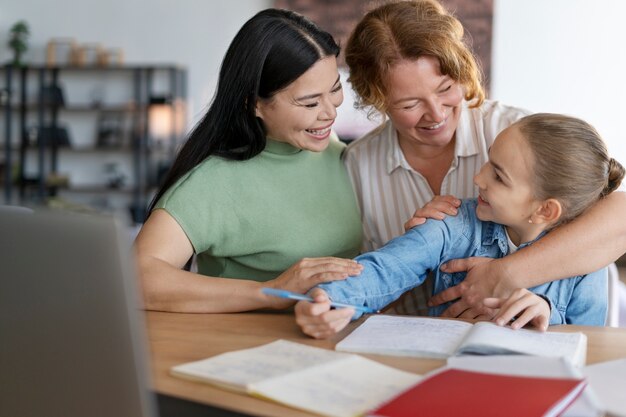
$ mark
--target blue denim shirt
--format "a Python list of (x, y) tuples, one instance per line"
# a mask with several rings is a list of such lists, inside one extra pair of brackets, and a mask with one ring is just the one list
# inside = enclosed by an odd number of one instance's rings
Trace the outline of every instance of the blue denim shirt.
[[(431, 220), (410, 230), (403, 235), (393, 239), (380, 249), (360, 255), (355, 259), (365, 267), (360, 275), (319, 285), (333, 301), (381, 309), (398, 298), (405, 292), (423, 283), (430, 270), (435, 272), (433, 295), (458, 284), (465, 278), (466, 272), (449, 274), (439, 270), (439, 265), (453, 259), (479, 256), (483, 257), (500, 258), (508, 253), (508, 243), (504, 225), (479, 220), (476, 215), (476, 199), (463, 200), (456, 216), (447, 216), (443, 221)], [(542, 296), (549, 301), (551, 310), (550, 324), (604, 325), (608, 306), (608, 274), (605, 268), (594, 273), (550, 282), (530, 289), (534, 293)], [(439, 316), (448, 307), (449, 303), (428, 309), (430, 316)], [(520, 250), (532, 242), (520, 245)]]

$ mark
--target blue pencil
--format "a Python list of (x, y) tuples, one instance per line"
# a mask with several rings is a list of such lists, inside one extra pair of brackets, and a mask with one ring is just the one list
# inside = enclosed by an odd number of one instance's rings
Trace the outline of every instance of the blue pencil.
[[(262, 291), (265, 294), (294, 300), (314, 302), (313, 298), (302, 294), (296, 293), (290, 291), (270, 288), (263, 288)], [(368, 307), (357, 306), (334, 302), (330, 302), (331, 307), (342, 308), (349, 308), (366, 313), (379, 313), (379, 311)]]

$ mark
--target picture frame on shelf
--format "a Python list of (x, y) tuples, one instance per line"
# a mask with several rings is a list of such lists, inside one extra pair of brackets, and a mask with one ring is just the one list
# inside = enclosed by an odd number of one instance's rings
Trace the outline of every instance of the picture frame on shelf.
[(87, 44), (83, 44), (77, 47), (76, 52), (74, 55), (73, 64), (77, 66), (99, 66), (99, 57), (101, 56), (103, 49), (101, 45), (97, 43), (89, 43)]
[(72, 38), (53, 38), (48, 41), (46, 48), (46, 64), (49, 66), (60, 66), (73, 64), (77, 50), (77, 42)]
[(97, 61), (98, 61), (98, 65), (103, 66), (119, 66), (123, 65), (124, 61), (124, 56), (122, 48), (112, 48), (104, 49), (104, 48), (100, 50)]
[(96, 148), (120, 149), (127, 145), (126, 116), (125, 112), (100, 112), (98, 115), (96, 127)]

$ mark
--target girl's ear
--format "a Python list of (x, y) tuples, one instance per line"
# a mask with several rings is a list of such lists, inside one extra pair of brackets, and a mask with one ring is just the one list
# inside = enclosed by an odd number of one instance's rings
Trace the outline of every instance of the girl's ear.
[(562, 213), (562, 206), (558, 199), (550, 198), (543, 201), (532, 216), (533, 223), (539, 224), (540, 223), (545, 223), (549, 224), (554, 223), (561, 217)]

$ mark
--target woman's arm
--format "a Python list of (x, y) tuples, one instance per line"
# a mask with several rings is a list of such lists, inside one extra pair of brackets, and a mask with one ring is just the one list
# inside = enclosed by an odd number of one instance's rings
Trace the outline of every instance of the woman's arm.
[(458, 316), (470, 307), (480, 310), (483, 299), (487, 297), (508, 297), (515, 288), (528, 288), (554, 280), (591, 273), (609, 264), (626, 252), (626, 192), (614, 192), (594, 205), (591, 209), (570, 223), (559, 227), (532, 245), (507, 257), (486, 262), (475, 262), (471, 260), (457, 260), (448, 262), (446, 271), (451, 272), (468, 271), (465, 281), (457, 286), (441, 292), (431, 299), (431, 304), (436, 305), (462, 297), (460, 301), (449, 307), (444, 316)]
[(294, 302), (265, 295), (260, 292), (262, 287), (275, 287), (303, 293), (319, 283), (343, 278), (360, 273), (360, 267), (353, 260), (336, 258), (314, 258), (301, 260), (275, 279), (264, 283), (239, 279), (209, 277), (181, 270), (193, 253), (193, 248), (185, 233), (173, 217), (163, 210), (156, 210), (150, 216), (142, 228), (136, 240), (135, 245), (141, 283), (143, 291), (145, 308), (149, 310), (204, 313), (215, 313), (238, 312), (266, 308), (286, 308)]

